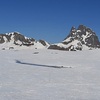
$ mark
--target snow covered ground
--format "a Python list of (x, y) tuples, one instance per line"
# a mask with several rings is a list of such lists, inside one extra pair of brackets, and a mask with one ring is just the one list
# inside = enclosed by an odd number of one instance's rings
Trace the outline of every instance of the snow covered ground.
[[(28, 49), (24, 50), (0, 50), (0, 100), (100, 100), (100, 49), (93, 50), (79, 51), (74, 52), (68, 51), (61, 51), (53, 50), (39, 49), (41, 50), (35, 49)], [(56, 68), (53, 66), (64, 66), (64, 68)]]

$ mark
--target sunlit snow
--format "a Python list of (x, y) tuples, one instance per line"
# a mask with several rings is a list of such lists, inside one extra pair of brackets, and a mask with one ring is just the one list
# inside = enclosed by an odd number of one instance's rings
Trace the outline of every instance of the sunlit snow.
[[(35, 49), (17, 50), (12, 49), (14, 50), (0, 50), (0, 96), (0, 100), (99, 100), (100, 98), (100, 50), (98, 49), (94, 50), (78, 51), (72, 51), (74, 52), (68, 51), (59, 51), (55, 50), (39, 49)], [(59, 66), (63, 66), (63, 68), (58, 68)], [(57, 68), (53, 66), (58, 66)]]

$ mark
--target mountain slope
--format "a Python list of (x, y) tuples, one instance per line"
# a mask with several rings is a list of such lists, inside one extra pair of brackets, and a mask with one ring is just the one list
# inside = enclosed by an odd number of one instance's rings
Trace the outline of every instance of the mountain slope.
[(76, 50), (80, 50), (89, 49), (96, 48), (100, 48), (100, 43), (98, 37), (97, 38), (96, 33), (89, 28), (87, 28), (87, 27), (83, 25), (78, 25), (80, 26), (76, 29), (75, 27), (72, 27), (70, 32), (68, 36), (60, 43), (54, 44), (49, 47), (49, 49), (54, 49), (65, 50), (69, 50), (67, 51), (71, 50), (73, 51)]
[(26, 37), (18, 32), (11, 32), (13, 33), (0, 34), (0, 43), (1, 49), (11, 49), (25, 47), (23, 48), (27, 47), (26, 48), (28, 47), (39, 48), (47, 48), (49, 45), (46, 41), (42, 40), (36, 41), (35, 39)]
[(13, 48), (21, 49), (30, 48), (34, 49), (43, 48), (50, 49), (65, 50), (70, 51), (83, 50), (87, 50), (96, 48), (100, 48), (100, 43), (98, 37), (95, 32), (91, 29), (83, 25), (78, 25), (80, 26), (76, 29), (75, 27), (72, 27), (69, 34), (62, 42), (50, 45), (50, 44), (43, 40), (38, 40), (40, 41), (34, 40), (36, 39), (26, 37), (18, 32), (7, 33), (5, 34), (0, 34), (0, 49), (15, 49)]

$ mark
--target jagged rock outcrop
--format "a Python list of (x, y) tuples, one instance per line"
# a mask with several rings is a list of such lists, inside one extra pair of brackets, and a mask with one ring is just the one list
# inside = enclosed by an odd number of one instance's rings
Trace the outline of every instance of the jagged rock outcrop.
[[(14, 44), (17, 45), (28, 45), (26, 46), (33, 45), (35, 40), (36, 39), (31, 38), (27, 38), (23, 35), (17, 32), (11, 32), (13, 33), (1, 34), (0, 35), (0, 41), (1, 45), (3, 43), (11, 42), (12, 40)], [(21, 41), (20, 42), (20, 43), (17, 42)]]
[(33, 46), (35, 48), (39, 48), (46, 47), (46, 49), (49, 45), (46, 41), (42, 40), (36, 41), (36, 40), (32, 38), (28, 38), (18, 32), (11, 32), (13, 33), (0, 34), (0, 44), (2, 44), (2, 47), (5, 48), (5, 46), (9, 48), (12, 48), (10, 47), (14, 48), (14, 46), (21, 46), (19, 47), (23, 46), (30, 47), (28, 46)]
[(3, 50), (5, 50), (5, 48), (14, 49), (16, 47), (17, 49), (18, 45), (20, 47), (31, 47), (36, 49), (41, 48), (61, 50), (72, 51), (80, 50), (84, 50), (96, 48), (100, 48), (100, 43), (98, 37), (95, 32), (91, 29), (83, 25), (78, 25), (80, 26), (76, 29), (75, 27), (72, 27), (68, 35), (62, 42), (50, 45), (50, 44), (43, 40), (40, 40), (38, 41), (33, 38), (30, 38), (26, 37), (18, 32), (7, 33), (5, 34), (0, 34), (0, 48)]
[(39, 40), (39, 42), (45, 46), (47, 45), (45, 41), (43, 40)]
[(76, 29), (75, 27), (72, 27), (69, 34), (61, 43), (55, 44), (50, 46), (49, 49), (59, 49), (60, 50), (61, 49), (71, 51), (81, 50), (85, 49), (100, 48), (100, 43), (98, 38), (95, 32), (83, 25), (78, 25), (80, 26)]

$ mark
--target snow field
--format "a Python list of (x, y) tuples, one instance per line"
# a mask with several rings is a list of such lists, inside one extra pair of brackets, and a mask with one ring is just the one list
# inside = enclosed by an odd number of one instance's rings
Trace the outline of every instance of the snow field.
[[(0, 100), (99, 100), (100, 96), (100, 50), (98, 49), (94, 50), (90, 50), (74, 52), (68, 51), (70, 52), (64, 51), (51, 50), (41, 49), (29, 49), (25, 50), (1, 50), (0, 53), (1, 54), (0, 61)], [(51, 66), (60, 66), (69, 67), (67, 68), (54, 68)]]

